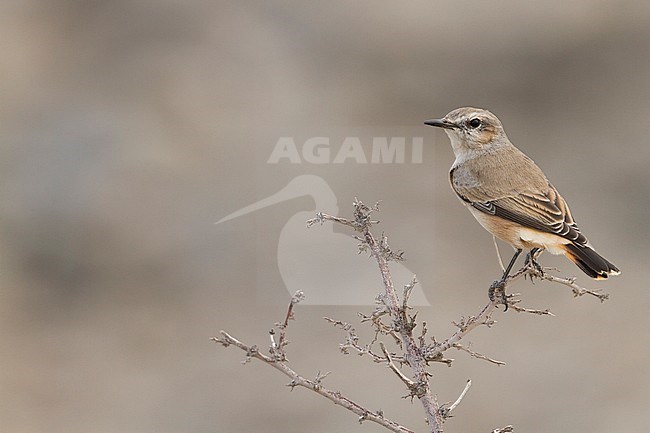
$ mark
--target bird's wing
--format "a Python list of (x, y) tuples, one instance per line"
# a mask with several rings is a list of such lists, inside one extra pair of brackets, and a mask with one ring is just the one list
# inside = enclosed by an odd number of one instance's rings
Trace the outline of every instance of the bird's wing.
[(565, 201), (550, 183), (548, 190), (543, 192), (524, 192), (485, 202), (466, 200), (472, 206), (478, 210), (543, 232), (554, 234), (580, 245), (586, 245), (588, 242), (585, 236), (581, 234)]

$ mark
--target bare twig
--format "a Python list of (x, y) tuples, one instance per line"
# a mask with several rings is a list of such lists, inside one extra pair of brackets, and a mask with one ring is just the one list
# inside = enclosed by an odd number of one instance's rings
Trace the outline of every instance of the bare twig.
[(398, 332), (394, 328), (393, 326), (383, 323), (381, 319), (384, 316), (389, 314), (388, 310), (385, 306), (375, 311), (372, 315), (368, 316), (362, 313), (358, 313), (359, 317), (361, 317), (361, 323), (370, 321), (375, 329), (380, 333), (384, 335), (388, 335), (392, 337), (395, 343), (402, 349), (402, 341)]
[(383, 342), (380, 342), (380, 346), (383, 353), (387, 361), (389, 367), (411, 391), (415, 390), (417, 388), (417, 384), (403, 374), (399, 369), (394, 363), (392, 359)]
[(386, 418), (382, 411), (370, 411), (337, 391), (330, 390), (322, 385), (322, 380), (330, 373), (322, 374), (319, 372), (314, 380), (307, 379), (299, 374), (289, 367), (287, 362), (277, 360), (273, 357), (262, 354), (256, 346), (249, 346), (222, 330), (220, 333), (222, 337), (214, 337), (212, 340), (226, 347), (233, 345), (244, 351), (247, 354), (246, 363), (251, 359), (257, 359), (269, 365), (283, 373), (291, 379), (288, 385), (292, 389), (298, 386), (309, 389), (321, 395), (334, 403), (343, 407), (358, 415), (360, 421), (367, 420), (378, 424), (393, 432), (400, 433), (413, 433), (408, 428), (404, 427), (397, 423)]
[(459, 350), (465, 351), (473, 357), (487, 361), (493, 363), (497, 365), (505, 365), (505, 362), (493, 359), (483, 354), (471, 350), (471, 343), (466, 347), (456, 342), (453, 347)]
[(500, 252), (498, 245), (496, 236), (493, 235), (493, 241), (495, 248), (497, 256), (498, 261), (502, 272), (505, 272), (505, 269)]
[(514, 429), (512, 425), (510, 425), (500, 428), (495, 429), (490, 433), (510, 433), (514, 432)]
[(532, 275), (538, 278), (570, 287), (575, 297), (579, 297), (587, 294), (595, 297), (603, 302), (609, 298), (609, 294), (604, 292), (600, 289), (594, 290), (587, 289), (578, 285), (575, 283), (576, 279), (575, 277), (567, 278), (556, 276), (551, 274), (545, 270), (542, 272), (533, 268), (530, 272)]
[[(365, 241), (377, 262), (385, 290), (385, 303), (389, 310), (395, 327), (399, 331), (404, 348), (406, 360), (413, 371), (418, 386), (417, 395), (424, 409), (429, 428), (432, 433), (442, 432), (442, 426), (443, 420), (439, 411), (439, 406), (434, 397), (430, 387), (429, 374), (426, 369), (426, 361), (422, 355), (412, 334), (413, 327), (409, 325), (406, 311), (402, 308), (393, 284), (387, 260), (381, 247), (376, 241), (370, 230), (370, 224), (360, 225), (358, 230), (362, 233)], [(357, 200), (355, 204), (355, 218), (362, 221), (369, 219), (367, 215), (369, 208)]]
[(384, 292), (381, 299), (393, 321), (392, 328), (397, 335), (405, 351), (404, 359), (413, 372), (415, 386), (411, 388), (411, 392), (418, 397), (424, 408), (430, 431), (435, 433), (442, 432), (443, 419), (439, 411), (439, 406), (431, 391), (429, 380), (429, 374), (426, 369), (427, 362), (416, 342), (412, 332), (415, 325), (415, 319), (407, 317), (407, 310), (400, 301), (393, 284), (388, 264), (388, 260), (398, 260), (402, 258), (402, 252), (395, 253), (388, 245), (387, 237), (383, 235), (378, 242), (370, 231), (371, 226), (377, 222), (370, 219), (370, 214), (378, 209), (378, 204), (371, 208), (355, 198), (354, 207), (354, 220), (348, 220), (321, 213), (317, 214), (316, 218), (308, 221), (308, 225), (312, 225), (317, 222), (332, 221), (353, 227), (361, 235), (357, 238), (375, 259), (378, 265), (384, 287)]
[(516, 311), (526, 313), (538, 315), (547, 315), (555, 317), (555, 315), (548, 309), (541, 310), (539, 309), (533, 309), (521, 307), (515, 304), (510, 304), (510, 307)]
[(402, 309), (405, 310), (409, 308), (408, 303), (411, 294), (413, 289), (417, 283), (417, 279), (415, 275), (414, 275), (411, 281), (405, 285), (404, 284), (403, 294), (402, 305)]
[(271, 340), (270, 352), (277, 360), (284, 361), (286, 360), (286, 354), (284, 348), (288, 343), (286, 339), (286, 332), (288, 327), (289, 321), (294, 319), (293, 311), (296, 304), (304, 300), (305, 296), (301, 290), (298, 290), (292, 297), (286, 313), (284, 321), (281, 323), (276, 323), (276, 327), (280, 330), (277, 344), (274, 338), (275, 332), (272, 328), (269, 332)]
[(448, 418), (452, 416), (452, 412), (461, 402), (467, 393), (472, 384), (471, 379), (468, 379), (464, 389), (463, 390), (455, 402), (453, 402), (450, 406), (442, 405), (440, 411), (441, 409), (441, 414), (444, 419)]
[[(476, 315), (463, 320), (457, 325), (459, 329), (450, 337), (435, 347), (438, 350), (432, 353), (434, 356), (451, 348), (475, 328), (482, 325), (490, 326), (495, 323), (491, 318), (491, 316), (497, 306), (497, 302), (490, 302)], [(506, 287), (518, 280), (525, 277), (538, 278), (571, 287), (575, 296), (580, 296), (587, 294), (594, 296), (603, 301), (607, 299), (609, 295), (598, 291), (594, 291), (583, 288), (575, 284), (575, 279), (558, 277), (553, 275), (548, 272), (549, 268), (545, 268), (541, 272), (533, 266), (525, 266), (510, 276), (506, 282)], [(509, 304), (515, 311), (541, 315), (555, 316), (548, 309), (542, 310), (532, 309), (526, 308), (516, 305), (520, 300), (509, 300)]]
[(455, 324), (458, 328), (454, 334), (442, 342), (436, 345), (436, 349), (430, 356), (438, 356), (459, 342), (466, 335), (478, 326), (484, 325), (488, 327), (495, 323), (491, 318), (491, 316), (497, 305), (496, 301), (488, 303), (476, 316), (470, 316), (469, 318), (461, 320), (461, 322)]
[[(293, 390), (297, 385), (311, 390), (323, 396), (358, 415), (360, 422), (366, 420), (379, 424), (391, 431), (398, 433), (412, 433), (409, 429), (384, 417), (383, 411), (371, 411), (338, 392), (325, 388), (322, 383), (329, 372), (325, 373), (318, 372), (315, 379), (311, 380), (302, 376), (289, 367), (284, 347), (288, 344), (286, 333), (289, 323), (294, 317), (294, 306), (306, 297), (301, 290), (292, 297), (283, 322), (275, 325), (281, 332), (277, 343), (274, 337), (275, 333), (273, 328), (270, 333), (271, 339), (271, 345), (269, 349), (270, 356), (262, 354), (256, 346), (249, 346), (224, 331), (220, 331), (221, 337), (214, 337), (212, 340), (221, 344), (225, 347), (233, 345), (246, 352), (246, 357), (243, 363), (248, 363), (253, 359), (257, 359), (275, 368), (291, 378), (288, 386)], [(340, 321), (341, 326), (347, 325)]]
[(536, 268), (532, 263), (524, 266), (508, 278), (508, 283), (518, 279), (523, 276), (524, 278), (529, 277), (533, 282), (535, 277), (536, 278), (566, 286), (571, 288), (573, 293), (574, 297), (579, 297), (585, 295), (590, 295), (595, 297), (602, 302), (609, 299), (609, 294), (599, 289), (593, 290), (582, 287), (576, 284), (576, 278), (574, 277), (567, 278), (554, 275), (549, 272), (558, 270), (555, 268), (550, 267)]
[(376, 353), (372, 350), (372, 346), (375, 340), (368, 344), (363, 346), (359, 344), (359, 338), (351, 324), (338, 320), (332, 319), (328, 317), (324, 317), (324, 319), (336, 327), (338, 327), (348, 333), (345, 344), (344, 343), (339, 346), (342, 353), (349, 354), (352, 348), (359, 356), (369, 355), (374, 362), (378, 363), (385, 362), (386, 358)]
[(461, 393), (458, 398), (447, 410), (448, 413), (451, 413), (460, 403), (468, 391), (472, 384), (471, 379), (468, 379), (465, 387)]

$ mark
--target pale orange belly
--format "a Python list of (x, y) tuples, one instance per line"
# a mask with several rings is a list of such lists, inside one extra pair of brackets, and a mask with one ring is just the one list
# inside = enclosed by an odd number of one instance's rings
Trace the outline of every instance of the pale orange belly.
[(566, 252), (562, 246), (568, 243), (568, 240), (556, 235), (525, 227), (521, 225), (480, 211), (468, 205), (468, 208), (472, 214), (485, 229), (496, 237), (518, 249), (529, 250), (533, 248), (542, 248), (555, 255), (563, 254)]

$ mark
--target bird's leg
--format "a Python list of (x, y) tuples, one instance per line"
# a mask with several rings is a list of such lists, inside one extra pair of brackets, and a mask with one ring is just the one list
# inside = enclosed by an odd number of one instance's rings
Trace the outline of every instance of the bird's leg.
[(505, 293), (505, 284), (511, 270), (522, 251), (519, 247), (516, 251), (505, 270), (500, 280), (494, 282), (490, 287), (488, 291), (489, 299), (493, 302), (497, 299), (503, 304), (505, 305), (504, 312), (508, 310), (507, 296)]
[(532, 248), (526, 256), (525, 263), (526, 266), (530, 266), (536, 270), (540, 274), (544, 274), (543, 269), (541, 265), (536, 260), (543, 251), (543, 249), (539, 248)]
[(501, 281), (505, 283), (506, 280), (511, 270), (522, 251), (522, 249), (517, 249), (511, 260), (508, 265), (503, 274)]

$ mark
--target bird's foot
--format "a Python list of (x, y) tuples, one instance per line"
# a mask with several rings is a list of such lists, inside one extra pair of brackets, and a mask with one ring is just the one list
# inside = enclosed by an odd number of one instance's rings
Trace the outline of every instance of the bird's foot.
[(530, 252), (526, 255), (525, 264), (525, 266), (535, 271), (535, 273), (539, 276), (543, 276), (544, 272), (543, 268), (536, 259), (537, 255), (537, 254)]
[(505, 306), (504, 311), (505, 313), (508, 309), (508, 300), (509, 296), (505, 292), (505, 280), (497, 280), (492, 283), (488, 290), (488, 295), (491, 302), (496, 302), (497, 305), (502, 304)]

